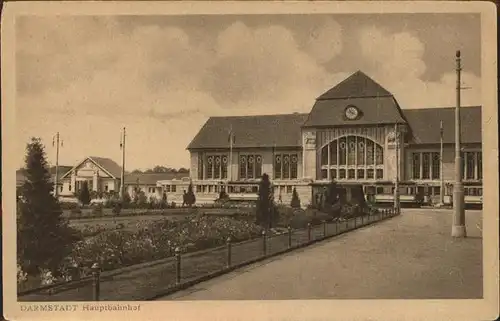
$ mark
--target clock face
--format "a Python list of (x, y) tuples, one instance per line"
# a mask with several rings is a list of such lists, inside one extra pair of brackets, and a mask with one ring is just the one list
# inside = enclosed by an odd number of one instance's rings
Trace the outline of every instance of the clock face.
[(359, 115), (359, 111), (356, 107), (352, 106), (350, 106), (346, 108), (345, 113), (346, 118), (352, 120), (356, 119)]

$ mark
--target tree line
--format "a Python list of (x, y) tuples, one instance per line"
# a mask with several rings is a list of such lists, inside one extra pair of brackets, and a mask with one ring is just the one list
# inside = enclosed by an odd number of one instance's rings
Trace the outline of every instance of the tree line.
[(188, 174), (189, 170), (185, 168), (182, 167), (178, 169), (174, 168), (157, 165), (151, 169), (142, 170), (138, 169), (133, 170), (132, 173), (183, 173)]

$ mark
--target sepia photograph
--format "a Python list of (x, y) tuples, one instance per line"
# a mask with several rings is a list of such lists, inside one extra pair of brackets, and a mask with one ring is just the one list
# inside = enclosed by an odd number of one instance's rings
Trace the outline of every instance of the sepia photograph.
[(459, 316), (495, 319), (498, 314), (498, 193), (496, 7), (486, 3), (454, 3), (455, 6), (411, 2), (389, 8), (386, 4), (294, 2), (286, 3), (189, 2), (113, 4), (69, 3), (7, 3), (2, 18), (2, 98), (2, 159), (4, 278), (4, 304), (12, 319), (75, 318), (108, 318), (109, 314), (195, 320), (216, 311), (217, 319), (266, 318), (272, 309), (276, 319), (304, 318), (307, 310), (311, 318), (417, 319), (418, 311), (453, 319)]

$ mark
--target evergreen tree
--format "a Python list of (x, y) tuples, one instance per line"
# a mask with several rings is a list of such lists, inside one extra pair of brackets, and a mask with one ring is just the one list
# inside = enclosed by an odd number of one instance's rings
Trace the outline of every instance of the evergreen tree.
[(298, 196), (298, 194), (295, 187), (294, 187), (292, 196), (291, 205), (292, 208), (300, 208), (301, 206), (300, 200)]
[(79, 200), (84, 206), (90, 204), (91, 198), (90, 193), (88, 188), (88, 184), (85, 180), (82, 185), (82, 187), (79, 193), (78, 198)]
[(257, 224), (262, 225), (267, 227), (271, 227), (273, 220), (274, 205), (273, 194), (271, 183), (268, 175), (264, 173), (262, 176), (259, 186), (258, 197), (256, 211), (256, 218)]
[(191, 182), (188, 188), (188, 190), (186, 196), (186, 205), (191, 206), (193, 206), (196, 202), (196, 198), (194, 193), (193, 188), (192, 182)]
[(21, 197), (18, 203), (17, 224), (17, 254), (18, 262), (24, 271), (30, 275), (37, 275), (41, 269), (48, 269), (55, 275), (59, 274), (58, 268), (63, 259), (71, 252), (73, 245), (79, 238), (75, 230), (69, 227), (68, 222), (62, 216), (62, 211), (59, 203), (52, 193), (53, 188), (44, 149), (40, 139), (33, 138), (27, 145), (25, 161), (26, 171), (26, 180), (20, 189)]

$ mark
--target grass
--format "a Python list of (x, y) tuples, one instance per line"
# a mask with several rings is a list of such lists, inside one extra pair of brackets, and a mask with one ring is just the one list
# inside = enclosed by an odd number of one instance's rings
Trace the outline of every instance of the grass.
[[(100, 286), (100, 298), (105, 301), (144, 300), (160, 295), (176, 284), (176, 264), (175, 257), (161, 260), (158, 264), (143, 265), (137, 268), (124, 269), (124, 272), (110, 276), (102, 275)], [(227, 266), (227, 252), (226, 247), (222, 246), (214, 249), (187, 254), (181, 257), (182, 272), (181, 277), (182, 282), (189, 281), (221, 270)], [(92, 300), (92, 283), (88, 282), (77, 287), (56, 288), (52, 294), (46, 291), (27, 295), (20, 297), (18, 301), (85, 301)], [(232, 245), (232, 264), (236, 265), (251, 261), (263, 256), (264, 251), (262, 238), (255, 239)], [(266, 242), (268, 255), (280, 252), (288, 248), (288, 235), (272, 236)], [(332, 236), (353, 229), (355, 224), (353, 220), (337, 224), (333, 222), (327, 224), (327, 235)], [(308, 243), (308, 230), (295, 230), (292, 235), (292, 246)], [(311, 228), (311, 240), (319, 239), (324, 236), (324, 226), (320, 225)], [(361, 221), (358, 217), (356, 225), (360, 226)]]

